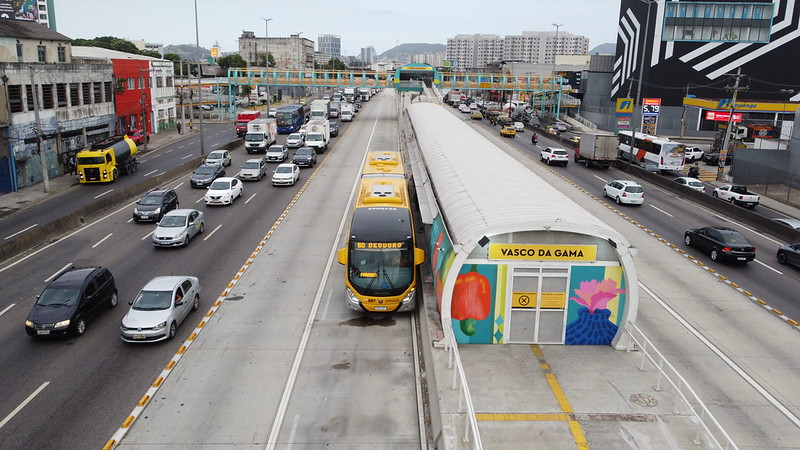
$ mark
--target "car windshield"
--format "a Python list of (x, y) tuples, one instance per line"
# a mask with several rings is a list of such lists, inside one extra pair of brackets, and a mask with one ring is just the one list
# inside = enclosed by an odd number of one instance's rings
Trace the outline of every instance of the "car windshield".
[(230, 189), (230, 181), (222, 181), (216, 180), (210, 185), (210, 189), (213, 190), (226, 190)]
[(409, 285), (413, 279), (414, 271), (414, 266), (411, 262), (414, 255), (406, 248), (402, 249), (390, 249), (352, 250), (349, 260), (349, 280), (362, 292), (367, 292), (371, 290), (402, 289)]
[(295, 153), (295, 155), (306, 156), (310, 155), (312, 153), (311, 152), (310, 148), (305, 147), (298, 149)]
[(77, 304), (80, 293), (78, 289), (70, 288), (47, 288), (39, 297), (36, 304), (42, 306), (71, 306)]
[(160, 227), (185, 227), (186, 221), (187, 220), (186, 216), (178, 215), (168, 215), (161, 220), (158, 225)]
[[(256, 142), (263, 141), (264, 139), (264, 134), (262, 133), (247, 133), (245, 136), (245, 141), (252, 142)], [(222, 156), (217, 156), (218, 159)]]
[(103, 164), (105, 163), (105, 159), (101, 156), (96, 156), (98, 157), (83, 157), (77, 158), (77, 161), (78, 165), (84, 165)]
[(702, 182), (696, 181), (689, 181), (686, 183), (690, 186), (695, 187), (701, 187), (703, 186)]
[(287, 140), (299, 140), (301, 139), (301, 135), (296, 133), (293, 133), (288, 136)]
[(284, 173), (282, 174), (288, 173), (292, 173), (292, 167), (290, 166), (280, 166), (276, 169), (276, 173)]
[(199, 168), (198, 168), (195, 173), (197, 174), (206, 175), (213, 174), (216, 172), (216, 168), (207, 166), (203, 166)]
[(140, 200), (139, 204), (142, 205), (160, 205), (162, 202), (162, 196), (158, 195), (146, 195)]
[(243, 165), (243, 169), (259, 169), (260, 165), (258, 162), (245, 162)]
[(171, 303), (172, 295), (172, 291), (141, 291), (132, 304), (132, 310), (147, 311), (164, 310), (169, 308)]
[(268, 149), (269, 154), (270, 153), (281, 153), (283, 152), (283, 148), (279, 146), (273, 146)]

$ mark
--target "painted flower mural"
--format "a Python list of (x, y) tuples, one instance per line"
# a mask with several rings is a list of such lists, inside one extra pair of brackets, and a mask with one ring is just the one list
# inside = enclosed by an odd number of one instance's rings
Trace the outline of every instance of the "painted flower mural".
[(578, 318), (566, 326), (565, 345), (605, 345), (610, 344), (618, 329), (617, 325), (608, 320), (612, 312), (606, 307), (617, 295), (625, 292), (625, 290), (617, 288), (617, 282), (612, 279), (605, 279), (601, 281), (593, 280), (580, 282), (580, 287), (573, 292), (578, 296), (569, 298), (583, 306), (578, 311)]

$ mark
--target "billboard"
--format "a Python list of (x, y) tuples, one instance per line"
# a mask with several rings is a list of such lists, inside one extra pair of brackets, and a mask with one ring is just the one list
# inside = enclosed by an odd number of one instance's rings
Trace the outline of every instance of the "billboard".
[(0, 18), (39, 22), (38, 9), (36, 0), (0, 0)]

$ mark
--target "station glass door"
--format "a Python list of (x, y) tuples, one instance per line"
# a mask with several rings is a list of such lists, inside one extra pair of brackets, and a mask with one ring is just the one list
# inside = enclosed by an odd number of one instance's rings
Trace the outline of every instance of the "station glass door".
[(509, 271), (509, 294), (506, 302), (508, 322), (508, 343), (564, 344), (569, 273), (569, 267), (512, 267)]

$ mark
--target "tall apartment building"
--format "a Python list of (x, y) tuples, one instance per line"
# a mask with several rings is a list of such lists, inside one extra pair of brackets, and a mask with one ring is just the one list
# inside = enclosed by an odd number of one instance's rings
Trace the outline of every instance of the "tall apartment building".
[(365, 48), (361, 48), (360, 54), (360, 58), (363, 63), (367, 65), (371, 65), (375, 62), (377, 54), (373, 46), (369, 46)]
[(509, 35), (505, 36), (477, 34), (471, 35), (461, 34), (447, 40), (446, 59), (455, 62), (455, 67), (464, 70), (480, 70), (485, 69), (488, 63), (499, 60), (540, 64), (552, 64), (556, 55), (583, 55), (588, 54), (589, 39), (585, 37), (563, 32), (557, 33), (553, 31), (536, 32), (526, 31), (519, 35)]
[(323, 34), (318, 35), (317, 45), (318, 45), (317, 52), (327, 55), (331, 58), (341, 58), (341, 37), (337, 35)]

